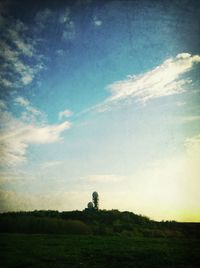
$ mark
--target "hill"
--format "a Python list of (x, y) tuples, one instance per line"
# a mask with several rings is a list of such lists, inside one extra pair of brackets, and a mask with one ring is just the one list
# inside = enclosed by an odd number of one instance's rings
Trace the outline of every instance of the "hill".
[(61, 212), (49, 210), (47, 211), (39, 210), (41, 211), (19, 212), (9, 212), (0, 214), (0, 232), (17, 233), (46, 234), (78, 234), (89, 235), (87, 234), (96, 235), (121, 235), (139, 237), (196, 237), (200, 238), (200, 223), (183, 223), (172, 221), (165, 221), (160, 222), (151, 220), (147, 217), (135, 214), (127, 211), (121, 212), (117, 210), (91, 210), (87, 209), (83, 211), (67, 211)]

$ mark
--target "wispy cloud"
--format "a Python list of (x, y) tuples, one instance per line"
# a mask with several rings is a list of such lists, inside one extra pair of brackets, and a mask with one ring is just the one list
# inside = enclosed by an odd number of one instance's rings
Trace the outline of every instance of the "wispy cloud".
[(19, 106), (20, 108), (21, 106), (21, 113), (20, 120), (24, 121), (22, 122), (34, 123), (40, 122), (44, 124), (45, 124), (46, 120), (47, 122), (46, 114), (42, 112), (38, 109), (33, 106), (29, 101), (29, 100), (21, 96), (19, 96), (14, 99), (14, 104)]
[(65, 8), (64, 12), (61, 13), (59, 17), (59, 22), (62, 24), (64, 24), (70, 21), (70, 8)]
[(58, 114), (59, 117), (59, 120), (61, 120), (67, 117), (69, 117), (73, 114), (72, 111), (67, 109), (68, 110), (66, 110), (59, 112), (59, 116)]
[(1, 117), (0, 142), (0, 165), (4, 165), (9, 166), (17, 165), (26, 161), (27, 155), (27, 150), (30, 144), (45, 144), (57, 142), (61, 140), (61, 133), (66, 130), (70, 128), (71, 125), (70, 122), (66, 121), (60, 124), (50, 125), (43, 121), (37, 119), (37, 115), (42, 113), (31, 105), (29, 101), (21, 97), (17, 97), (15, 101), (26, 109), (26, 113), (29, 120), (24, 120), (24, 113), (21, 114), (23, 115), (19, 118), (14, 117), (11, 112), (8, 112), (4, 107), (2, 108)]
[(167, 59), (163, 64), (157, 67), (143, 75), (137, 76), (130, 76), (127, 80), (118, 81), (108, 86), (108, 89), (111, 91), (112, 95), (109, 99), (111, 101), (119, 101), (127, 98), (128, 97), (136, 97), (140, 102), (144, 103), (152, 99), (160, 97), (165, 96), (176, 94), (184, 91), (183, 86), (184, 85), (191, 82), (191, 80), (182, 78), (180, 76), (189, 71), (193, 67), (194, 63), (200, 62), (200, 56), (198, 55), (193, 56), (188, 53), (177, 54), (176, 58)]
[(5, 102), (2, 100), (0, 100), (0, 111), (3, 110), (5, 110), (7, 106)]
[(35, 116), (43, 114), (39, 111), (39, 110), (32, 106), (28, 100), (25, 98), (20, 96), (15, 99), (15, 103), (25, 108), (26, 110), (26, 111)]
[(163, 63), (152, 70), (140, 75), (134, 76), (128, 76), (125, 80), (117, 81), (107, 86), (107, 88), (111, 94), (105, 101), (91, 108), (90, 110), (96, 110), (102, 112), (110, 109), (112, 105), (122, 103), (120, 102), (128, 101), (132, 98), (137, 102), (144, 104), (151, 100), (162, 97), (180, 93), (184, 92), (186, 84), (192, 83), (191, 79), (182, 76), (191, 70), (195, 63), (200, 63), (200, 55), (192, 55), (188, 53), (181, 53), (174, 58), (170, 58), (164, 61)]
[(95, 16), (93, 20), (95, 26), (97, 26), (97, 27), (102, 25), (103, 22), (101, 22), (103, 21), (97, 18), (99, 17)]
[(64, 41), (70, 40), (74, 39), (75, 35), (75, 26), (74, 22), (71, 17), (71, 11), (69, 7), (68, 7), (63, 10), (59, 12), (59, 17), (58, 14), (55, 10), (51, 10), (47, 8), (39, 11), (36, 15), (35, 20), (37, 26), (36, 31), (42, 33), (40, 32), (45, 32), (50, 22), (52, 27), (60, 28), (61, 36), (61, 40)]
[(188, 123), (193, 122), (200, 121), (200, 115), (194, 115), (192, 116), (184, 116), (178, 117), (178, 121), (182, 123)]
[(28, 182), (33, 181), (36, 179), (35, 175), (32, 173), (26, 171), (22, 171), (19, 167), (19, 169), (16, 167), (9, 167), (9, 169), (5, 169), (0, 171), (0, 186), (8, 184), (12, 184), (12, 185), (16, 183), (19, 185), (19, 184), (23, 184), (28, 181)]
[[(2, 18), (3, 24), (1, 27), (2, 32), (1, 37), (0, 52), (0, 56), (2, 60), (2, 67), (0, 73), (0, 83), (3, 87), (14, 88), (27, 85), (31, 83), (38, 72), (43, 69), (43, 65), (35, 47), (36, 43), (32, 38), (28, 36), (28, 28), (23, 22), (19, 20), (15, 20), (11, 18)], [(27, 61), (28, 57), (32, 59)]]
[(51, 21), (52, 13), (53, 13), (50, 9), (46, 8), (44, 10), (38, 11), (36, 15), (35, 20), (37, 27), (37, 31), (41, 31), (45, 29), (47, 24), (48, 26), (49, 24), (50, 19)]
[(111, 182), (113, 183), (120, 182), (124, 180), (124, 177), (118, 175), (110, 174), (98, 174), (94, 175), (91, 175), (84, 179), (90, 182), (99, 183), (107, 183)]
[[(59, 28), (59, 39), (61, 43), (75, 38), (75, 24), (72, 18), (71, 11), (69, 8), (61, 11), (51, 10), (47, 8), (41, 10), (36, 13), (34, 22), (29, 25), (22, 21), (9, 16), (0, 16), (0, 23), (1, 32), (0, 43), (0, 56), (2, 63), (0, 73), (0, 85), (4, 88), (19, 88), (31, 84), (41, 70), (45, 69), (45, 64), (48, 57), (43, 50), (43, 48), (50, 40), (46, 33), (48, 32), (49, 25), (55, 29)], [(57, 51), (61, 51), (61, 47), (58, 47)], [(34, 39), (32, 34), (30, 33), (34, 33)], [(41, 48), (41, 43), (43, 44), (42, 49)]]
[(56, 142), (60, 140), (60, 134), (65, 130), (70, 128), (70, 122), (65, 122), (61, 124), (55, 125), (50, 125), (40, 126), (24, 124), (21, 123), (16, 120), (12, 119), (12, 124), (5, 130), (0, 132), (0, 149), (1, 155), (0, 160), (0, 164), (11, 165), (16, 165), (26, 161), (26, 155), (27, 149), (30, 144), (46, 144)]
[(176, 101), (176, 105), (179, 107), (186, 105), (186, 102), (182, 101), (178, 101), (177, 103)]
[[(200, 161), (199, 155), (200, 157), (200, 134), (198, 134), (194, 136), (186, 139), (185, 142), (185, 146), (188, 154), (191, 155), (197, 156)], [(200, 171), (200, 168), (199, 169)]]
[(15, 102), (24, 107), (28, 107), (30, 104), (28, 100), (23, 97), (17, 97), (15, 100)]
[(75, 28), (74, 23), (75, 22), (71, 21), (69, 23), (65, 25), (65, 27), (63, 31), (62, 38), (64, 40), (70, 40), (74, 39), (75, 35)]
[(45, 163), (41, 164), (41, 169), (43, 170), (51, 168), (59, 165), (63, 163), (63, 161), (46, 161), (48, 162), (43, 162)]
[(74, 39), (75, 35), (75, 26), (74, 22), (71, 17), (71, 12), (69, 8), (66, 8), (64, 12), (60, 14), (59, 21), (61, 24), (63, 28), (62, 37), (62, 39), (66, 41), (66, 40), (70, 40)]
[(35, 49), (32, 43), (27, 41), (30, 41), (30, 39), (25, 40), (27, 39), (24, 37), (20, 36), (20, 34), (16, 29), (10, 28), (12, 29), (8, 29), (8, 36), (10, 40), (11, 38), (13, 42), (18, 50), (23, 54), (29, 57), (32, 57), (34, 52), (35, 52)]

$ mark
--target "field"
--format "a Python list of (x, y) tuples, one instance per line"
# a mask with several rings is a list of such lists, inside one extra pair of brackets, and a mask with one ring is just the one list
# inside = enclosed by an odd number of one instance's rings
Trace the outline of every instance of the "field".
[(200, 267), (200, 243), (199, 239), (173, 238), (138, 238), (123, 236), (103, 236), (81, 235), (47, 235), (43, 234), (39, 235), (33, 234), (6, 234), (4, 233), (0, 235), (0, 267), (42, 267), (54, 267), (58, 268), (65, 267), (117, 267), (166, 267), (174, 268), (191, 267)]

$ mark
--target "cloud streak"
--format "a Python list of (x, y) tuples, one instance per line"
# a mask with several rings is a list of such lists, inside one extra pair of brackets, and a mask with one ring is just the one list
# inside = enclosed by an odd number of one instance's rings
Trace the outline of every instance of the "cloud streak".
[(188, 53), (178, 54), (175, 58), (171, 58), (164, 61), (161, 65), (146, 73), (142, 75), (136, 76), (132, 76), (127, 79), (120, 81), (118, 81), (108, 86), (108, 89), (111, 91), (112, 95), (109, 99), (109, 101), (119, 101), (127, 98), (128, 97), (136, 97), (139, 102), (145, 103), (150, 100), (156, 98), (176, 94), (184, 91), (183, 87), (186, 83), (190, 83), (192, 81), (188, 79), (181, 78), (181, 75), (191, 70), (194, 64), (200, 61), (200, 56), (198, 55), (193, 56)]
[(61, 13), (60, 11), (59, 17), (55, 10), (51, 10), (47, 8), (42, 10), (38, 11), (35, 18), (35, 22), (37, 26), (35, 29), (38, 33), (42, 33), (46, 31), (47, 30), (47, 26), (50, 22), (52, 27), (59, 27), (61, 32), (61, 39), (62, 41), (66, 41), (71, 40), (75, 38), (75, 26), (74, 22), (71, 18), (71, 11), (69, 7), (66, 7)]
[(178, 117), (179, 122), (184, 123), (188, 123), (193, 122), (200, 121), (200, 116), (198, 115), (193, 115), (189, 116), (186, 116)]
[[(193, 155), (191, 156), (196, 156), (198, 159), (199, 161), (200, 157), (199, 159), (200, 151), (200, 133), (192, 137), (186, 139), (185, 142), (185, 147), (187, 152), (190, 156)], [(199, 170), (200, 172), (200, 167)]]
[(28, 100), (23, 97), (19, 97), (21, 96), (17, 97), (15, 100), (15, 103), (23, 107), (28, 111), (26, 112), (30, 112), (33, 116), (34, 114), (34, 116), (41, 115), (41, 112), (37, 109), (32, 106)]
[(15, 88), (28, 85), (32, 82), (38, 72), (44, 67), (38, 54), (36, 48), (36, 41), (28, 36), (28, 28), (22, 21), (18, 20), (14, 20), (10, 18), (6, 18), (6, 19), (2, 17), (2, 22), (1, 29), (2, 33), (1, 36), (0, 53), (0, 57), (2, 61), (2, 66), (0, 73), (0, 83), (3, 87), (10, 88)]
[(36, 117), (37, 115), (42, 113), (31, 105), (29, 101), (21, 97), (19, 97), (14, 101), (26, 109), (27, 114), (26, 118), (33, 119), (28, 121), (24, 120), (24, 113), (21, 114), (23, 115), (19, 118), (14, 117), (11, 113), (6, 110), (5, 105), (2, 106), (1, 120), (0, 139), (0, 165), (15, 166), (26, 161), (27, 157), (27, 150), (30, 144), (47, 144), (57, 142), (61, 140), (61, 133), (70, 128), (71, 126), (70, 122), (66, 121), (60, 124), (51, 125), (46, 123), (43, 121), (39, 122)]
[(72, 111), (71, 111), (67, 109), (68, 110), (66, 110), (59, 112), (59, 116), (58, 114), (59, 118), (59, 120), (61, 120), (66, 117), (69, 117), (73, 114)]
[(192, 83), (191, 79), (184, 77), (183, 76), (193, 68), (195, 64), (200, 62), (200, 55), (192, 55), (188, 53), (181, 53), (174, 58), (170, 58), (166, 60), (160, 65), (149, 71), (143, 74), (136, 76), (132, 75), (123, 80), (117, 81), (107, 86), (107, 88), (111, 95), (103, 102), (85, 111), (86, 112), (93, 110), (100, 112), (108, 111), (114, 105), (133, 99), (138, 103), (145, 104), (149, 101), (154, 99), (172, 95), (181, 93), (185, 91), (185, 86)]
[(95, 16), (93, 20), (94, 24), (94, 25), (98, 27), (102, 25), (102, 21), (101, 20), (96, 17), (98, 16)]
[(115, 183), (120, 182), (124, 180), (124, 177), (122, 176), (117, 175), (113, 174), (99, 174), (95, 175), (91, 175), (86, 178), (83, 179), (85, 180), (92, 183), (110, 183), (108, 182)]

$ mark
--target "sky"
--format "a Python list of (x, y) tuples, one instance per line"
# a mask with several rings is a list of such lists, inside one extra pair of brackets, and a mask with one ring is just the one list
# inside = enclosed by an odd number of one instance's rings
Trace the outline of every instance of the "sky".
[(200, 59), (200, 33), (199, 20), (200, 4), (192, 0), (166, 1), (98, 1), (92, 0), (78, 1), (21, 1), (0, 0), (0, 124), (0, 212), (47, 209), (63, 211), (68, 210), (83, 210), (91, 200), (93, 191), (98, 191), (101, 209), (117, 209), (147, 216), (155, 220), (200, 221), (200, 83), (199, 75)]

